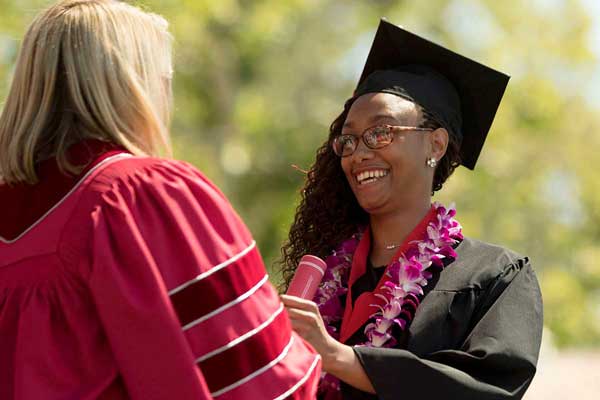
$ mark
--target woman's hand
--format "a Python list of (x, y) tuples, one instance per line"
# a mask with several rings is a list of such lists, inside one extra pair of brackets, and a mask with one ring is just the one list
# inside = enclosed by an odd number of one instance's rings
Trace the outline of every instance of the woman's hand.
[(286, 308), (292, 324), (292, 328), (303, 338), (312, 345), (321, 356), (323, 360), (323, 369), (328, 372), (328, 367), (338, 358), (338, 354), (343, 345), (330, 336), (327, 331), (317, 306), (314, 302), (294, 296), (285, 295), (281, 295), (281, 300)]
[(292, 324), (292, 328), (302, 337), (313, 346), (323, 359), (323, 370), (333, 375), (347, 383), (365, 392), (376, 393), (372, 385), (352, 347), (339, 342), (329, 335), (317, 306), (314, 302), (293, 296), (281, 295), (281, 299), (286, 308)]

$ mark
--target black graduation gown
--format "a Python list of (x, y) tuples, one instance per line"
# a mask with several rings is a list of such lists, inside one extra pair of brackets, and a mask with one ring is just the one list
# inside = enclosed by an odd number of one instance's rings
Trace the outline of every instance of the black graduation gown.
[[(466, 238), (455, 248), (459, 258), (435, 274), (425, 289), (425, 295), (408, 330), (394, 332), (399, 344), (393, 349), (355, 347), (355, 351), (378, 395), (372, 395), (342, 384), (343, 399), (428, 399), (443, 398), (469, 400), (521, 399), (535, 374), (542, 333), (542, 299), (537, 279), (528, 259), (503, 248)], [(376, 271), (371, 268), (352, 286), (354, 300), (361, 292), (373, 290), (383, 270)], [(348, 340), (347, 344), (365, 342), (364, 326)]]

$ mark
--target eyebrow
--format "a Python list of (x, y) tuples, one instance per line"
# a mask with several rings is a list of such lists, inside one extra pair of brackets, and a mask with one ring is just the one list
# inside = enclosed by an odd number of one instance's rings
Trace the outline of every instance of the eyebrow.
[[(372, 116), (371, 116), (368, 121), (369, 125), (370, 125), (380, 120), (385, 119), (392, 119), (398, 121), (396, 118), (388, 114), (377, 114)], [(347, 128), (351, 128), (355, 125), (350, 121), (346, 121), (342, 127), (342, 129)]]

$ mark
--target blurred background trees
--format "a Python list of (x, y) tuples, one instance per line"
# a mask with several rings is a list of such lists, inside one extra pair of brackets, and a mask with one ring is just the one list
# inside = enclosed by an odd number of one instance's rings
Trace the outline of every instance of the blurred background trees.
[[(600, 344), (600, 192), (599, 160), (600, 133), (600, 60), (589, 44), (594, 17), (581, 0), (492, 1), (454, 0), (404, 1), (256, 0), (145, 0), (142, 5), (169, 18), (175, 39), (175, 113), (172, 129), (176, 156), (194, 163), (222, 188), (254, 233), (269, 268), (274, 265), (292, 219), (304, 177), (292, 164), (307, 170), (313, 161), (315, 149), (325, 140), (330, 122), (338, 115), (345, 99), (353, 93), (380, 16), (513, 76), (475, 172), (460, 168), (437, 197), (444, 202), (455, 202), (467, 236), (503, 244), (531, 257), (539, 275), (545, 302), (545, 321), (558, 346), (596, 346)], [(0, 99), (4, 100), (20, 40), (29, 21), (49, 1), (35, 0), (0, 0)], [(278, 275), (273, 271), (270, 278), (276, 283)]]

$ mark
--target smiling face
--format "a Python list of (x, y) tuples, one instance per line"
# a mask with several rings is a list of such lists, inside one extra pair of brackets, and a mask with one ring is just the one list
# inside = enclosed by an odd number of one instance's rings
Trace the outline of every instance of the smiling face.
[[(440, 132), (395, 131), (393, 143), (381, 149), (369, 149), (361, 139), (353, 155), (341, 158), (341, 165), (347, 179), (361, 207), (371, 215), (393, 213), (404, 208), (430, 201), (430, 196), (434, 169), (427, 166), (426, 160), (429, 156), (439, 160), (445, 150), (444, 143), (438, 141)], [(371, 93), (359, 97), (352, 105), (342, 129), (342, 134), (350, 134), (360, 137), (365, 129), (379, 125), (411, 126), (418, 127), (422, 119), (421, 113), (418, 106), (411, 102), (395, 95), (384, 93)]]

